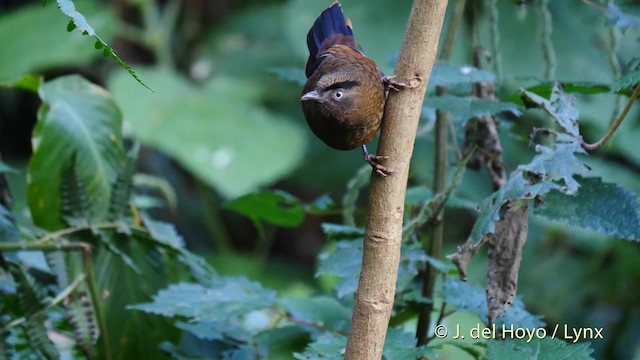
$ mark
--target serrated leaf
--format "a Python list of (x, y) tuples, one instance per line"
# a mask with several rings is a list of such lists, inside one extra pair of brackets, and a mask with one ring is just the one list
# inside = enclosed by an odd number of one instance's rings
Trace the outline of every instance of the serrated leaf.
[(149, 232), (150, 235), (157, 241), (175, 249), (182, 249), (184, 246), (184, 240), (178, 233), (173, 224), (155, 220), (145, 213), (140, 213), (141, 217), (145, 226)]
[(640, 81), (640, 68), (632, 71), (628, 72), (622, 76), (611, 85), (611, 92), (617, 92), (626, 89), (635, 85)]
[(423, 107), (427, 109), (434, 109), (449, 112), (457, 125), (461, 125), (473, 117), (497, 114), (503, 112), (509, 112), (516, 116), (521, 115), (520, 108), (516, 105), (509, 102), (502, 102), (476, 98), (472, 97), (464, 97), (449, 95), (444, 96), (426, 97)]
[(231, 317), (242, 316), (253, 310), (259, 310), (271, 307), (275, 302), (275, 291), (263, 288), (260, 284), (241, 277), (224, 277), (211, 280), (211, 285), (207, 287), (198, 284), (182, 283), (170, 285), (167, 289), (161, 290), (154, 296), (153, 302), (144, 304), (130, 305), (127, 309), (138, 310), (168, 317), (181, 316), (198, 321), (229, 321)]
[(543, 204), (534, 212), (553, 221), (589, 229), (611, 236), (633, 240), (640, 240), (640, 202), (635, 194), (616, 185), (602, 182), (600, 178), (585, 178), (580, 181), (581, 186), (579, 191), (574, 196), (567, 196), (557, 192), (551, 192), (545, 196)]
[(278, 191), (279, 192), (258, 192), (250, 193), (235, 199), (226, 204), (225, 207), (251, 219), (257, 223), (266, 222), (274, 225), (286, 227), (296, 227), (300, 225), (304, 219), (305, 214), (304, 209), (300, 201), (293, 196), (287, 193)]
[[(318, 296), (307, 298), (297, 298), (289, 297), (281, 299), (280, 302), (291, 316), (296, 320), (301, 320), (305, 323), (322, 325), (335, 329), (347, 330), (351, 319), (351, 310), (332, 297), (324, 296)], [(309, 326), (309, 330), (317, 330), (314, 328)]]
[(337, 275), (340, 279), (335, 288), (336, 294), (338, 298), (342, 298), (346, 295), (351, 294), (356, 290), (361, 266), (362, 256), (362, 241), (354, 240), (356, 241), (340, 241), (336, 243), (336, 247), (334, 251), (321, 253), (319, 257), (320, 264), (316, 272), (316, 277), (324, 274)]
[(226, 76), (215, 76), (200, 88), (193, 86), (174, 72), (158, 69), (150, 69), (140, 73), (157, 92), (140, 92), (138, 88), (132, 87), (128, 75), (121, 72), (110, 80), (110, 87), (122, 108), (125, 118), (132, 125), (134, 136), (146, 145), (153, 146), (173, 157), (187, 169), (228, 198), (240, 196), (278, 179), (293, 169), (303, 158), (305, 143), (303, 128), (286, 117), (272, 112), (260, 104), (261, 88), (254, 82)]
[(113, 100), (106, 91), (78, 76), (73, 75), (58, 78), (43, 84), (39, 91), (40, 96), (44, 103), (39, 113), (39, 119), (33, 134), (34, 153), (29, 166), (28, 200), (34, 223), (47, 229), (57, 229), (63, 226), (60, 187), (63, 166), (75, 155), (75, 166), (78, 178), (85, 185), (92, 216), (95, 221), (104, 221), (108, 213), (110, 201), (111, 185), (124, 158), (124, 151), (122, 142), (120, 113)]
[(436, 355), (435, 351), (424, 346), (416, 347), (416, 343), (415, 334), (403, 331), (404, 330), (393, 328), (389, 328), (387, 332), (383, 353), (384, 358), (396, 360), (412, 360), (430, 357), (432, 357)]
[(485, 234), (493, 232), (495, 227), (495, 222), (499, 220), (502, 207), (509, 201), (525, 201), (545, 194), (552, 190), (557, 190), (567, 194), (575, 194), (578, 190), (579, 184), (574, 177), (588, 175), (589, 169), (575, 154), (587, 154), (581, 146), (582, 139), (578, 129), (578, 113), (573, 104), (573, 99), (567, 95), (556, 85), (553, 89), (549, 100), (543, 98), (525, 90), (523, 98), (527, 101), (529, 106), (538, 106), (543, 108), (561, 127), (566, 132), (558, 132), (555, 136), (555, 144), (551, 147), (540, 145), (536, 145), (537, 154), (529, 164), (520, 165), (510, 176), (508, 181), (497, 191), (481, 203), (479, 216), (472, 230), (471, 235), (475, 242), (479, 242)]
[[(487, 314), (488, 310), (485, 289), (479, 286), (470, 284), (459, 280), (447, 279), (440, 294), (445, 302), (450, 305), (455, 306), (458, 311), (468, 311), (477, 314), (486, 324), (488, 321)], [(514, 327), (531, 329), (546, 326), (540, 316), (536, 316), (531, 314), (525, 310), (523, 302), (517, 297), (506, 313), (496, 319), (496, 324), (501, 324), (514, 325)]]
[(579, 114), (575, 104), (575, 98), (560, 89), (558, 82), (552, 88), (549, 100), (529, 91), (524, 91), (523, 98), (527, 106), (534, 106), (543, 108), (565, 132), (572, 136), (579, 137), (578, 120)]
[(345, 336), (327, 332), (327, 333), (322, 334), (314, 341), (307, 345), (304, 353), (294, 353), (294, 357), (299, 360), (342, 360), (344, 356), (344, 351), (346, 347), (347, 337)]
[(618, 27), (623, 32), (630, 28), (636, 28), (640, 27), (640, 18), (636, 15), (631, 15), (626, 13), (612, 1), (608, 3), (608, 4), (604, 14), (607, 20), (607, 24)]
[[(338, 241), (335, 245), (334, 249), (322, 252), (319, 257), (320, 263), (316, 273), (316, 277), (326, 274), (338, 276), (339, 280), (335, 287), (337, 297), (342, 298), (346, 295), (354, 293), (358, 282), (361, 267), (362, 257), (362, 239), (354, 240)], [(401, 293), (404, 289), (418, 273), (418, 265), (423, 262), (427, 262), (431, 264), (439, 270), (446, 272), (453, 268), (453, 267), (438, 260), (427, 256), (419, 246), (403, 246), (399, 266), (396, 291)]]
[(459, 84), (466, 84), (482, 82), (495, 82), (495, 75), (489, 71), (479, 69), (469, 65), (463, 65), (447, 63), (441, 63), (435, 65), (429, 79), (429, 86), (444, 86), (446, 87)]
[[(89, 25), (84, 15), (76, 10), (74, 2), (70, 0), (57, 0), (58, 6), (62, 13), (71, 18), (71, 21), (75, 28), (76, 26), (81, 33), (86, 33), (91, 36), (95, 36), (95, 29)], [(72, 31), (73, 29), (69, 30), (69, 25), (66, 31)]]
[(189, 323), (178, 321), (175, 326), (188, 332), (200, 339), (209, 341), (216, 340), (232, 339), (241, 342), (247, 342), (250, 340), (251, 334), (237, 324), (226, 321), (197, 321)]
[(569, 344), (561, 340), (548, 337), (540, 339), (533, 337), (531, 341), (526, 341), (529, 339), (516, 340), (494, 341), (489, 341), (487, 349), (488, 360), (517, 359), (540, 360), (588, 360), (593, 359), (591, 355), (593, 351), (589, 343)]

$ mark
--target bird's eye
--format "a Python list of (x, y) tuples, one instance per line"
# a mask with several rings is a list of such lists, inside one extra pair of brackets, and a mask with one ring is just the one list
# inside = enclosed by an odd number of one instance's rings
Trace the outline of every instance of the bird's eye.
[(334, 97), (337, 99), (341, 99), (344, 95), (342, 91), (337, 91), (334, 93)]

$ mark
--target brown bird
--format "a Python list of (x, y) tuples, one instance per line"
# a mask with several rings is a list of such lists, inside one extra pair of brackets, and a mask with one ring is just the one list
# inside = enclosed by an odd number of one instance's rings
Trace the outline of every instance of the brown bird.
[(390, 88), (397, 89), (406, 85), (392, 81), (392, 77), (385, 77), (375, 62), (365, 56), (359, 44), (355, 41), (350, 20), (345, 18), (340, 4), (336, 1), (321, 13), (308, 33), (307, 42), (310, 55), (306, 65), (306, 75), (308, 79), (304, 87), (301, 99), (304, 115), (313, 133), (330, 147), (341, 150), (350, 150), (361, 146), (366, 160), (379, 174), (385, 176), (393, 171), (381, 165), (379, 161), (388, 158), (368, 153), (366, 144), (371, 141), (380, 127), (386, 100), (386, 90)]

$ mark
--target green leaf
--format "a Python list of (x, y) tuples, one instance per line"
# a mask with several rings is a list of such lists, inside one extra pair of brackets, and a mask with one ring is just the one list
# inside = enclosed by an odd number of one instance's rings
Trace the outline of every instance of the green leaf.
[(95, 30), (88, 22), (84, 15), (77, 11), (74, 2), (71, 0), (57, 0), (60, 11), (71, 19), (67, 26), (67, 31), (70, 32), (77, 28), (83, 35), (88, 35), (95, 38), (96, 42), (94, 46), (95, 49), (103, 49), (103, 56), (106, 57), (111, 56), (114, 61), (125, 70), (139, 83), (148, 89), (151, 90), (138, 76), (129, 65), (119, 58), (115, 52), (102, 38), (98, 36)]
[(66, 16), (70, 17), (74, 27), (70, 30), (68, 25), (67, 31), (72, 31), (76, 26), (81, 33), (86, 33), (91, 36), (95, 36), (95, 29), (89, 25), (84, 15), (77, 11), (76, 10), (74, 2), (70, 0), (57, 0), (58, 7)]
[(623, 75), (611, 85), (611, 91), (616, 92), (629, 88), (637, 84), (640, 80), (640, 67)]
[[(353, 240), (338, 241), (333, 249), (322, 252), (319, 257), (320, 263), (316, 273), (316, 277), (326, 274), (338, 276), (339, 280), (335, 287), (337, 297), (342, 298), (346, 295), (354, 293), (357, 287), (361, 267), (362, 257), (362, 239)], [(418, 245), (407, 245), (402, 248), (400, 263), (398, 274), (396, 291), (401, 292), (405, 290), (418, 273), (418, 266), (426, 261), (431, 264), (439, 270), (445, 273), (454, 268), (453, 266), (428, 256), (424, 252)]]
[[(7, 13), (0, 16), (0, 52), (0, 82), (12, 82), (31, 72), (37, 72), (48, 69), (72, 65), (81, 66), (90, 63), (98, 54), (87, 42), (86, 38), (79, 36), (72, 36), (66, 32), (68, 18), (61, 16), (60, 12), (53, 7), (43, 7), (38, 4), (31, 4)], [(93, 1), (82, 1), (83, 12), (94, 25), (96, 30), (106, 39), (110, 39), (115, 32), (116, 21), (109, 7)]]
[(542, 107), (556, 122), (564, 132), (555, 132), (555, 144), (551, 147), (536, 145), (537, 154), (529, 164), (521, 165), (511, 174), (508, 181), (497, 191), (483, 201), (480, 207), (480, 214), (472, 230), (471, 236), (477, 243), (486, 234), (494, 231), (495, 222), (499, 220), (503, 205), (512, 200), (517, 201), (526, 201), (545, 194), (552, 190), (557, 190), (569, 195), (577, 193), (580, 184), (574, 179), (576, 175), (582, 176), (588, 174), (589, 168), (575, 155), (580, 153), (587, 154), (581, 146), (582, 139), (579, 133), (578, 124), (578, 112), (573, 103), (574, 99), (560, 90), (560, 86), (555, 85), (549, 100), (527, 91), (522, 94), (528, 105)]
[(427, 348), (424, 346), (416, 347), (416, 343), (415, 334), (403, 331), (404, 330), (393, 328), (389, 328), (385, 340), (385, 345), (383, 351), (383, 357), (387, 359), (400, 360), (411, 360), (435, 357), (436, 353), (431, 349)]
[(346, 348), (347, 338), (346, 336), (328, 332), (321, 335), (306, 347), (304, 353), (294, 353), (294, 358), (301, 360), (342, 360), (344, 356), (344, 349)]
[[(418, 186), (414, 186), (407, 188), (405, 200), (405, 204), (409, 206), (414, 205), (421, 205), (425, 203), (433, 198), (433, 193), (431, 189), (423, 185)], [(448, 198), (445, 206), (451, 208), (459, 208), (472, 210), (477, 211), (478, 207), (478, 204), (472, 201), (458, 197), (454, 196)]]
[(225, 205), (225, 207), (251, 219), (257, 223), (266, 222), (275, 225), (285, 227), (296, 227), (300, 225), (304, 219), (305, 214), (304, 209), (300, 201), (292, 195), (279, 191), (277, 192), (257, 192), (248, 194), (235, 199)]
[(242, 277), (224, 277), (213, 279), (209, 288), (198, 284), (182, 283), (171, 285), (166, 289), (159, 291), (154, 297), (153, 302), (144, 304), (130, 305), (128, 309), (138, 310), (167, 317), (180, 316), (199, 321), (231, 321), (232, 317), (242, 316), (252, 311), (264, 309), (273, 306), (276, 300), (274, 291), (264, 288), (259, 284)]
[(306, 205), (305, 208), (306, 211), (311, 214), (322, 215), (326, 212), (335, 209), (336, 205), (332, 198), (326, 194), (323, 194), (312, 202)]
[(233, 198), (275, 181), (289, 172), (303, 159), (305, 138), (302, 126), (283, 116), (271, 112), (260, 104), (261, 88), (255, 83), (234, 78), (219, 76), (213, 78), (201, 88), (197, 88), (175, 73), (159, 69), (150, 69), (141, 73), (158, 93), (142, 92), (131, 86), (130, 78), (121, 72), (110, 80), (110, 86), (118, 102), (122, 107), (126, 122), (131, 123), (134, 135), (143, 143), (155, 147), (173, 157), (195, 175), (218, 190), (224, 197)]
[(199, 339), (210, 341), (215, 340), (233, 339), (234, 341), (243, 342), (248, 342), (251, 337), (250, 333), (237, 324), (229, 322), (215, 321), (198, 321), (191, 323), (187, 323), (179, 321), (176, 324), (177, 327), (190, 333)]
[[(560, 82), (562, 89), (565, 93), (594, 94), (603, 94), (610, 93), (612, 90), (610, 85), (605, 83), (585, 82)], [(558, 83), (554, 81), (550, 82), (541, 82), (540, 84), (526, 88), (526, 91), (532, 93), (536, 94), (544, 98), (549, 98), (552, 92)], [(519, 91), (508, 99), (511, 102), (518, 105), (525, 105), (521, 97), (522, 93)], [(618, 93), (626, 95), (631, 95), (631, 91), (622, 89)]]
[(110, 202), (111, 186), (124, 159), (124, 152), (121, 133), (121, 118), (120, 113), (113, 100), (105, 90), (77, 76), (66, 76), (44, 83), (38, 92), (43, 102), (33, 136), (34, 153), (29, 166), (28, 200), (34, 224), (49, 229), (59, 229), (62, 225), (62, 207), (60, 189), (63, 167), (75, 156), (75, 165), (78, 178), (85, 186), (92, 216), (95, 221), (104, 221), (108, 214)]
[(46, 314), (42, 311), (45, 306), (45, 298), (44, 291), (31, 275), (25, 271), (23, 267), (13, 262), (9, 262), (9, 268), (12, 276), (16, 284), (18, 301), (23, 314), (27, 319), (23, 326), (26, 336), (29, 341), (28, 345), (37, 354), (47, 359), (58, 359), (60, 356), (57, 349), (49, 337), (45, 323), (47, 319)]
[(495, 82), (495, 76), (492, 72), (478, 69), (472, 66), (447, 63), (442, 63), (434, 66), (429, 81), (429, 86), (450, 86), (460, 84), (466, 84), (482, 82)]
[(434, 109), (449, 112), (457, 124), (463, 124), (472, 117), (476, 117), (495, 114), (503, 112), (509, 112), (516, 116), (520, 116), (521, 114), (519, 107), (512, 103), (495, 101), (470, 97), (464, 97), (449, 95), (443, 95), (445, 96), (427, 97), (423, 105), (425, 109)]
[(577, 109), (574, 104), (576, 102), (574, 97), (564, 92), (556, 82), (548, 99), (529, 91), (524, 91), (522, 97), (528, 107), (539, 107), (545, 110), (566, 133), (575, 137), (579, 136), (578, 122), (579, 114)]
[(16, 241), (20, 238), (18, 229), (14, 221), (12, 213), (0, 203), (0, 242), (7, 241)]
[(362, 256), (362, 241), (356, 240), (354, 241), (338, 241), (334, 250), (322, 252), (319, 256), (320, 264), (316, 273), (316, 277), (324, 274), (337, 275), (340, 279), (335, 288), (336, 294), (339, 299), (349, 294), (353, 294), (357, 286), (361, 266)]
[(364, 235), (364, 229), (359, 227), (345, 225), (326, 223), (322, 223), (321, 226), (323, 231), (328, 239), (335, 240), (358, 239), (362, 238)]
[(42, 84), (43, 80), (43, 76), (28, 75), (24, 75), (19, 79), (15, 81), (11, 82), (4, 82), (0, 81), (0, 88), (9, 88), (25, 90), (31, 92), (36, 93)]
[(177, 232), (173, 224), (155, 220), (145, 213), (140, 214), (144, 224), (152, 238), (161, 243), (175, 249), (180, 249), (184, 247), (184, 240)]
[[(444, 284), (441, 293), (444, 301), (448, 304), (454, 306), (460, 311), (468, 311), (477, 314), (486, 324), (488, 321), (487, 315), (488, 311), (486, 299), (486, 290), (482, 287), (458, 280), (447, 279)], [(501, 324), (514, 325), (514, 327), (531, 329), (546, 326), (539, 316), (534, 316), (525, 310), (523, 302), (517, 297), (507, 312), (496, 319), (496, 324)]]
[(551, 220), (596, 231), (611, 236), (633, 240), (640, 240), (640, 202), (635, 194), (614, 184), (602, 182), (600, 178), (585, 178), (580, 181), (581, 187), (575, 196), (567, 196), (557, 192), (551, 192), (545, 196), (543, 205), (536, 210), (536, 214), (541, 215)]
[[(305, 323), (314, 324), (321, 324), (328, 327), (345, 331), (348, 330), (351, 318), (351, 310), (334, 298), (326, 296), (317, 296), (308, 298), (296, 298), (290, 297), (281, 299), (279, 302), (284, 306), (288, 313), (296, 320), (300, 320)], [(314, 328), (309, 326), (309, 330), (317, 330)]]
[(488, 343), (487, 352), (488, 359), (492, 360), (513, 359), (544, 360), (586, 360), (593, 359), (591, 355), (593, 351), (589, 343), (569, 344), (557, 338), (551, 338), (550, 336), (542, 339), (534, 338), (530, 341), (526, 341), (529, 339), (499, 341), (495, 340)]

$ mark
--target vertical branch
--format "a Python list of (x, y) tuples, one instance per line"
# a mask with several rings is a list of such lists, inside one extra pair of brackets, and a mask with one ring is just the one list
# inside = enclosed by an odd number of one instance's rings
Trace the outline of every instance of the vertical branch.
[[(501, 79), (501, 56), (499, 50), (500, 37), (499, 28), (499, 21), (498, 0), (491, 0), (490, 5), (490, 41), (491, 51), (493, 58), (493, 69), (497, 79)], [(478, 44), (474, 42), (473, 46), (474, 48), (478, 46)], [(473, 29), (476, 30), (476, 34), (478, 29)]]
[(539, 3), (540, 14), (543, 22), (540, 28), (541, 43), (545, 61), (545, 79), (549, 80), (554, 78), (557, 64), (551, 36), (552, 30), (552, 16), (549, 10), (549, 0), (540, 0)]
[[(438, 110), (436, 114), (435, 137), (435, 166), (433, 186), (433, 196), (440, 196), (446, 189), (446, 177), (448, 166), (447, 130), (452, 121), (449, 113)], [(434, 306), (433, 297), (436, 279), (437, 271), (432, 265), (427, 264), (423, 273), (423, 279), (422, 296), (433, 301), (420, 305), (418, 321), (416, 332), (417, 344), (422, 346), (429, 341), (428, 332), (431, 325), (431, 316)], [(448, 25), (441, 53), (440, 59), (446, 62), (450, 58), (467, 0), (459, 0), (456, 4), (451, 21)], [(430, 241), (425, 241), (423, 247), (429, 256), (438, 259), (442, 257), (443, 232), (444, 228), (444, 207), (440, 207), (433, 219), (432, 235)], [(446, 94), (446, 88), (439, 87), (435, 90), (438, 96)]]
[(401, 50), (395, 74), (399, 79), (410, 79), (417, 77), (422, 80), (419, 86), (413, 89), (390, 94), (386, 106), (377, 154), (390, 156), (389, 166), (397, 172), (386, 178), (373, 174), (371, 182), (369, 202), (369, 213), (364, 239), (362, 269), (356, 293), (351, 328), (345, 354), (345, 359), (358, 359), (375, 360), (381, 358), (383, 347), (394, 299), (401, 245), (404, 202), (410, 162), (423, 101), (430, 73), (436, 57), (439, 38), (447, 6), (447, 0), (414, 0), (404, 41)]
[[(613, 78), (616, 79), (620, 78), (621, 74), (621, 69), (620, 64), (617, 53), (620, 43), (620, 34), (616, 26), (608, 26), (609, 44), (609, 50), (608, 54), (609, 62), (611, 67)], [(622, 96), (616, 95), (614, 106), (611, 117), (609, 122), (609, 126), (612, 126), (615, 122), (620, 111), (620, 107), (622, 106)], [(614, 0), (606, 0), (606, 4), (607, 8)]]

